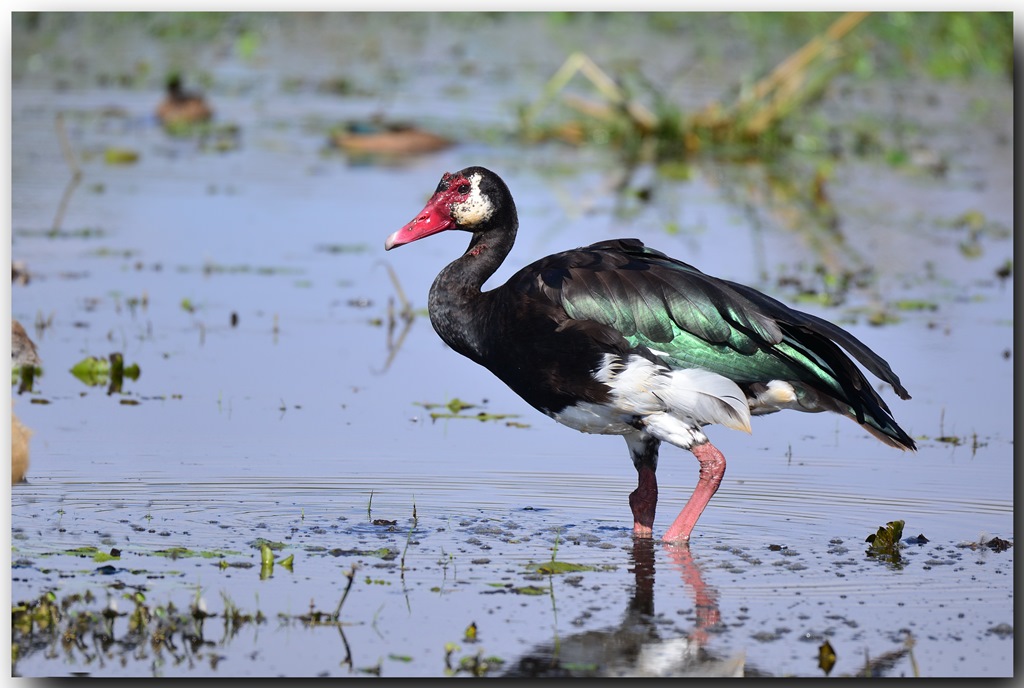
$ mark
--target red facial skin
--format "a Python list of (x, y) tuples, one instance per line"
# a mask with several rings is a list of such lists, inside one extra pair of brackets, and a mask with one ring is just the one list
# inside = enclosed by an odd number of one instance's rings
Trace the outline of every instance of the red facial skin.
[(461, 190), (470, 183), (463, 177), (445, 173), (436, 191), (419, 214), (411, 221), (386, 239), (385, 251), (455, 227), (456, 223), (451, 216), (451, 206), (457, 202), (465, 200), (466, 192)]

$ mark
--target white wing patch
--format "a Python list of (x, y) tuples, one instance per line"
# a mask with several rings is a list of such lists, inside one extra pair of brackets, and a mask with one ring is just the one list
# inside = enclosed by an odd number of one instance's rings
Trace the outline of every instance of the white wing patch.
[(750, 408), (754, 415), (766, 414), (785, 409), (791, 409), (803, 411), (816, 410), (825, 410), (823, 409), (812, 409), (806, 408), (798, 401), (794, 387), (791, 383), (778, 380), (773, 380), (767, 383), (764, 390), (757, 393), (755, 397), (750, 400)]
[(471, 190), (468, 195), (467, 200), (461, 203), (451, 205), (451, 216), (460, 226), (471, 227), (479, 224), (487, 220), (493, 215), (494, 207), (488, 196), (482, 193), (480, 189), (481, 174), (477, 173), (470, 176)]
[(750, 432), (750, 409), (745, 395), (733, 381), (713, 372), (698, 368), (674, 370), (634, 355), (625, 362), (610, 353), (594, 377), (611, 388), (611, 401), (606, 404), (581, 403), (565, 409), (554, 416), (559, 422), (585, 432), (609, 434), (625, 434), (636, 430), (638, 424), (655, 437), (684, 448), (705, 440), (701, 427), (712, 423)]

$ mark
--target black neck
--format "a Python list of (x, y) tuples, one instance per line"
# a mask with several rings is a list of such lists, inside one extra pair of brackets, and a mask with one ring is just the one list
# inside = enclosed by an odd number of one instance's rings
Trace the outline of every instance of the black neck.
[(489, 330), (488, 321), (492, 314), (487, 304), (493, 291), (484, 293), (481, 288), (502, 263), (513, 246), (518, 224), (514, 217), (507, 226), (494, 227), (474, 234), (465, 253), (442, 270), (434, 281), (429, 293), (428, 308), (433, 326), (441, 338), (456, 351), (479, 362), (484, 354), (483, 334)]

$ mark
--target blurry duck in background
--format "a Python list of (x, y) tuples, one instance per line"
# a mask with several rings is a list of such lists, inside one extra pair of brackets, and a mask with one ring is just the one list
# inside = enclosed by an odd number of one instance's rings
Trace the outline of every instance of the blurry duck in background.
[(12, 320), (12, 366), (17, 367), (29, 366), (38, 367), (41, 365), (41, 360), (38, 355), (36, 347), (34, 343), (29, 337), (21, 324), (16, 320)]
[(156, 115), (164, 126), (180, 126), (209, 121), (213, 115), (213, 111), (201, 94), (184, 91), (180, 75), (174, 74), (167, 80), (166, 98), (159, 104)]
[(12, 485), (24, 481), (29, 463), (29, 442), (32, 432), (25, 426), (21, 422), (12, 411)]
[(351, 154), (368, 155), (381, 155), (398, 157), (439, 151), (454, 145), (453, 141), (444, 137), (424, 130), (405, 122), (386, 122), (378, 115), (370, 119), (348, 122), (332, 133), (331, 138), (334, 145)]
[[(12, 466), (12, 484), (22, 482), (25, 478), (29, 463), (29, 442), (32, 432), (25, 426), (21, 422), (12, 411), (12, 452), (11, 456)], [(34, 344), (18, 321), (12, 319), (12, 367), (16, 369), (27, 367), (39, 367), (41, 362)]]

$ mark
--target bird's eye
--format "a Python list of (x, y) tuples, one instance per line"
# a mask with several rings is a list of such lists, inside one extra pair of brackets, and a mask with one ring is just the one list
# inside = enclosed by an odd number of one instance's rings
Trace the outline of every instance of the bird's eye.
[(467, 194), (470, 192), (471, 188), (470, 184), (464, 183), (457, 187), (457, 192), (461, 194)]

